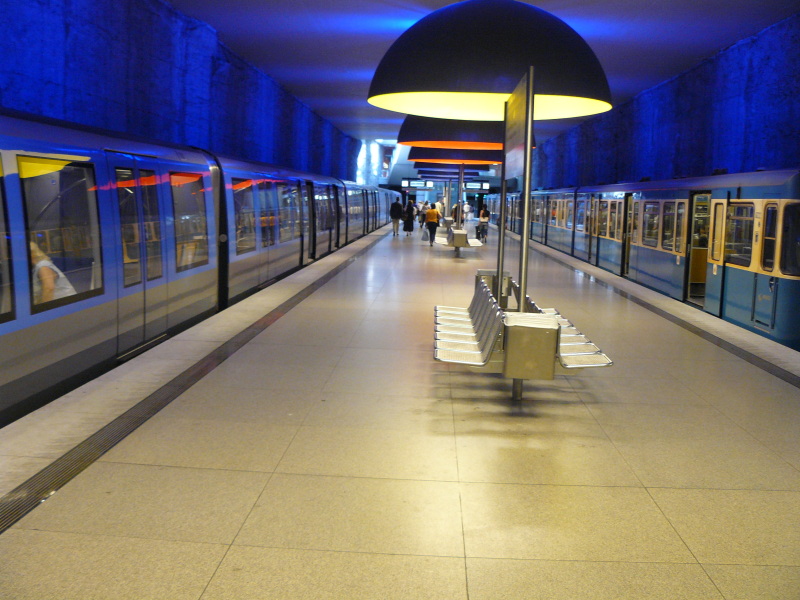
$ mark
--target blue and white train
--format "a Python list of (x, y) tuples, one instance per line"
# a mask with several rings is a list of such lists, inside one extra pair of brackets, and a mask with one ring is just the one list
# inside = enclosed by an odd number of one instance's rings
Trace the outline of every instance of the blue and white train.
[(388, 223), (388, 206), (399, 193), (268, 165), (231, 160), (200, 150), (126, 138), (13, 114), (0, 115), (0, 401), (0, 427), (85, 380), (277, 279)]
[[(532, 192), (531, 239), (653, 289), (800, 351), (800, 170), (781, 170), (658, 181), (540, 191)], [(519, 194), (508, 194), (507, 228), (520, 233), (522, 209)], [(487, 198), (496, 224), (499, 205), (498, 195)]]

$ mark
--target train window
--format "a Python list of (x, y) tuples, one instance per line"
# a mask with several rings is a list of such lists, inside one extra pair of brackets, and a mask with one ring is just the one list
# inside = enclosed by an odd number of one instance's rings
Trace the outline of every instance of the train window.
[(94, 170), (91, 164), (68, 161), (19, 156), (18, 161), (19, 175), (23, 193), (26, 223), (29, 236), (29, 254), (31, 278), (31, 305), (34, 313), (103, 293), (102, 273), (101, 240)]
[(800, 204), (786, 204), (783, 210), (782, 244), (781, 263), (783, 273), (794, 276), (800, 276)]
[(658, 242), (660, 207), (658, 202), (645, 202), (643, 212), (643, 227), (642, 244), (651, 247), (658, 247)]
[(163, 258), (161, 219), (157, 193), (157, 179), (154, 170), (139, 170), (143, 210), (146, 265), (146, 279), (150, 281), (161, 278), (163, 274)]
[(140, 223), (135, 192), (136, 184), (133, 170), (128, 168), (118, 168), (115, 170), (116, 176), (117, 199), (119, 210), (121, 234), (123, 274), (124, 286), (128, 287), (142, 282), (142, 269), (140, 253)]
[(174, 214), (175, 230), (176, 268), (178, 272), (208, 264), (208, 234), (204, 187), (202, 175), (195, 173), (170, 172), (170, 179)]
[[(0, 186), (0, 322), (8, 321), (13, 318), (13, 297), (11, 263), (9, 249), (9, 245), (10, 235), (7, 226), (7, 216), (5, 202), (5, 198), (3, 194), (2, 186)], [(0, 177), (2, 177), (2, 165), (0, 162)]]
[(640, 206), (640, 202), (637, 201), (633, 203), (631, 222), (631, 242), (634, 244), (639, 244), (639, 222)]
[(330, 199), (331, 195), (330, 186), (320, 186), (315, 188), (316, 223), (317, 231), (325, 231), (331, 229), (330, 206)]
[(617, 238), (618, 211), (619, 204), (618, 202), (610, 202), (609, 227), (608, 236), (613, 239)]
[(250, 179), (237, 179), (232, 179), (236, 248), (236, 254), (239, 255), (256, 250), (255, 211), (254, 188), (256, 183)]
[(300, 224), (298, 194), (297, 186), (289, 183), (277, 183), (278, 208), (279, 214), (278, 220), (279, 224), (279, 241), (283, 242), (298, 238), (300, 237)]
[(663, 212), (662, 243), (662, 248), (666, 250), (675, 250), (675, 216), (676, 202), (665, 202)]
[(677, 208), (675, 226), (675, 252), (683, 252), (684, 225), (686, 216), (686, 202), (677, 202)]
[(567, 210), (566, 227), (571, 230), (573, 226), (573, 215), (574, 207), (572, 202), (568, 200), (567, 205)]
[(742, 266), (750, 266), (752, 251), (752, 244), (754, 229), (754, 206), (750, 204), (731, 204), (728, 208), (727, 218), (728, 222), (725, 243), (725, 262)]
[(586, 201), (584, 200), (579, 200), (577, 203), (577, 207), (575, 221), (575, 227), (576, 231), (584, 231), (585, 227)]
[(263, 180), (258, 183), (258, 194), (261, 213), (260, 219), (262, 247), (266, 247), (275, 245), (277, 241), (277, 233), (276, 229), (278, 218), (277, 209), (275, 201), (275, 188), (273, 183), (269, 181)]
[(712, 253), (712, 260), (719, 261), (722, 259), (722, 253), (724, 234), (724, 205), (720, 204), (714, 205), (713, 224)]
[(600, 201), (599, 204), (598, 216), (597, 235), (600, 236), (607, 236), (608, 234), (609, 203), (606, 201)]
[(765, 208), (762, 254), (762, 268), (767, 271), (774, 271), (777, 230), (777, 220), (778, 212), (777, 205), (769, 205)]

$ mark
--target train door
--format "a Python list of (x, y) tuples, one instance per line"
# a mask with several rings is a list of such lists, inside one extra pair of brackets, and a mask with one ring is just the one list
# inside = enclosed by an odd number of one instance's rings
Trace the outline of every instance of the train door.
[(299, 184), (300, 189), (301, 219), (301, 233), (305, 250), (305, 255), (301, 249), (301, 257), (308, 259), (302, 262), (311, 262), (315, 259), (316, 239), (316, 233), (314, 225), (313, 204), (312, 199), (314, 198), (313, 191), (313, 184), (306, 181)]
[(597, 241), (597, 224), (599, 220), (600, 200), (593, 195), (591, 199), (589, 215), (587, 226), (587, 261), (591, 264), (596, 264), (597, 251), (596, 247)]
[(639, 204), (633, 201), (631, 194), (625, 194), (625, 206), (623, 210), (626, 216), (624, 225), (622, 257), (621, 276), (626, 278), (629, 276), (631, 260), (631, 250), (633, 237), (637, 227), (638, 208)]
[(725, 248), (727, 199), (712, 199), (709, 218), (710, 222), (709, 253), (706, 271), (705, 299), (703, 305), (705, 311), (716, 316), (721, 316), (722, 311), (725, 277), (724, 263), (725, 259)]
[(686, 301), (702, 307), (705, 301), (709, 238), (709, 228), (711, 195), (707, 193), (696, 193), (691, 195), (691, 225), (689, 229), (691, 235), (687, 241), (687, 246), (689, 251), (686, 293)]
[(158, 195), (157, 168), (151, 160), (144, 157), (108, 152), (107, 157), (113, 179), (119, 218), (118, 227), (121, 245), (117, 259), (121, 270), (118, 279), (118, 354), (122, 355), (166, 333), (168, 300), (162, 241), (164, 232), (163, 215)]
[(753, 306), (753, 320), (754, 326), (771, 330), (775, 328), (776, 305), (778, 294), (778, 287), (780, 279), (774, 276), (776, 260), (776, 243), (778, 227), (778, 204), (770, 203), (765, 206), (760, 228), (762, 232), (760, 267), (765, 273), (756, 275), (755, 292)]

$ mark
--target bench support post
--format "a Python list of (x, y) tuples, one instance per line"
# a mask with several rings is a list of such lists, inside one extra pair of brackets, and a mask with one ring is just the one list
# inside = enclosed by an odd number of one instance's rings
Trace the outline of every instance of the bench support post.
[(513, 379), (512, 390), (512, 402), (514, 405), (518, 405), (522, 403), (523, 387), (523, 379)]

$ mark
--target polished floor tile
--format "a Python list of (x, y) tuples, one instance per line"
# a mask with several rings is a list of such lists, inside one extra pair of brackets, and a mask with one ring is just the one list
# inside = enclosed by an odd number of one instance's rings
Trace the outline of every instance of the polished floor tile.
[(245, 471), (272, 472), (278, 463), (297, 432), (299, 426), (267, 424), (263, 422), (247, 423), (238, 421), (174, 418), (159, 415), (143, 425), (99, 459), (106, 462)]
[(226, 545), (203, 544), (123, 537), (11, 529), (0, 536), (0, 597), (10, 600), (138, 600), (150, 599), (195, 600), (199, 598), (226, 553)]
[(158, 414), (162, 417), (262, 423), (273, 425), (301, 425), (312, 407), (324, 400), (322, 393), (313, 393), (301, 391), (252, 389), (228, 386), (201, 386), (195, 385), (175, 399)]
[(96, 462), (15, 525), (15, 529), (147, 538), (162, 540), (230, 544), (241, 526), (269, 478), (268, 474), (201, 469), (191, 469)]
[(319, 600), (467, 600), (463, 558), (312, 551), (235, 546), (229, 551), (201, 600), (284, 600), (305, 598)]
[(622, 599), (673, 600), (723, 600), (723, 597), (699, 564), (669, 564), (626, 562), (593, 562), (483, 559), (471, 558), (467, 560), (468, 587), (470, 600), (524, 599), (529, 600), (618, 600)]
[(236, 545), (394, 554), (409, 554), (433, 556), (464, 556), (457, 483), (379, 479), (307, 476), (276, 474), (271, 479), (235, 541)]
[(434, 431), (422, 433), (399, 429), (381, 429), (317, 427), (304, 426), (298, 432), (277, 467), (276, 472), (315, 475), (331, 475), (357, 477), (372, 477), (445, 481), (456, 481), (458, 476), (454, 435)]
[(732, 490), (696, 490), (652, 489), (650, 493), (656, 503), (695, 556), (702, 563), (723, 564), (800, 566), (800, 492)]
[(461, 484), (466, 553), (469, 558), (498, 558), (683, 563), (694, 562), (692, 555), (645, 490), (636, 488), (481, 484)]
[(720, 565), (707, 564), (703, 567), (727, 600), (795, 600), (800, 597), (800, 566), (788, 567), (774, 566)]

